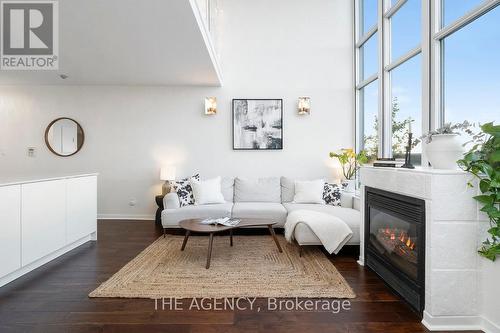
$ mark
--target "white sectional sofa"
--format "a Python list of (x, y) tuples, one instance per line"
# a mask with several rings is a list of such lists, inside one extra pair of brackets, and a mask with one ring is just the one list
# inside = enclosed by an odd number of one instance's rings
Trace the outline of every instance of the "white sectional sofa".
[[(282, 228), (285, 224), (288, 213), (298, 209), (306, 209), (333, 215), (341, 219), (349, 225), (353, 232), (353, 237), (349, 240), (348, 245), (360, 245), (360, 228), (361, 218), (358, 200), (351, 194), (341, 193), (341, 206), (336, 206), (324, 204), (300, 204), (292, 202), (295, 193), (294, 180), (286, 177), (274, 177), (251, 180), (240, 178), (234, 178), (224, 177), (222, 181), (222, 193), (227, 203), (204, 205), (192, 205), (181, 207), (177, 193), (168, 193), (164, 198), (164, 209), (161, 215), (163, 229), (178, 228), (181, 220), (195, 218), (231, 217), (236, 218), (263, 218), (270, 219), (276, 222), (275, 227)], [(299, 223), (295, 230), (295, 238), (300, 245), (320, 245), (321, 243), (314, 233), (305, 224)]]

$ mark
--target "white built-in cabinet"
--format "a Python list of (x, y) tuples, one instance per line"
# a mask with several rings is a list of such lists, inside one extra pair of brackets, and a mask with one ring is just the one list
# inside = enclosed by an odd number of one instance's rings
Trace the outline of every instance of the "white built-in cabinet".
[(97, 174), (92, 174), (6, 184), (0, 184), (0, 286), (5, 284), (74, 248), (92, 239), (96, 239), (97, 225)]
[(21, 202), (20, 198), (21, 194), (20, 185), (15, 186), (0, 187), (0, 245), (1, 249), (0, 254), (0, 276), (4, 276), (20, 268), (21, 268), (21, 215), (20, 217)]

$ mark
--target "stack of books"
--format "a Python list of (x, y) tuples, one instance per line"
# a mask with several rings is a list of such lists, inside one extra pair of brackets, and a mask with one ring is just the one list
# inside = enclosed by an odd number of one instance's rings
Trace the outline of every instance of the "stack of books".
[(404, 160), (399, 160), (401, 159), (396, 160), (395, 158), (378, 158), (373, 164), (374, 167), (388, 167), (395, 168), (400, 167), (404, 164)]

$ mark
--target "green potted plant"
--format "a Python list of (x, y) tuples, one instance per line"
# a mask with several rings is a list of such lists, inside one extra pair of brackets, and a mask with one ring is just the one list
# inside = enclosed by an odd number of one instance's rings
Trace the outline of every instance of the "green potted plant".
[(359, 167), (368, 161), (365, 151), (361, 151), (357, 155), (352, 148), (347, 149), (341, 149), (340, 153), (330, 152), (330, 158), (337, 158), (341, 166), (342, 172), (345, 179), (346, 184), (345, 189), (346, 192), (354, 192), (355, 188), (355, 177)]
[(464, 170), (478, 178), (479, 182), (479, 189), (481, 194), (474, 197), (482, 206), (480, 210), (488, 216), (490, 223), (489, 236), (483, 243), (481, 247), (478, 251), (480, 255), (493, 261), (500, 255), (500, 125), (495, 125), (491, 122), (481, 126), (481, 132), (473, 136), (472, 140), (473, 146), (457, 163)]

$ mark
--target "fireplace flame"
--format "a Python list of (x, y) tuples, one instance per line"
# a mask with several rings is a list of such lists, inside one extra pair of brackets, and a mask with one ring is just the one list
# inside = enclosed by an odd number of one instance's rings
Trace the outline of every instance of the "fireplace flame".
[(405, 247), (413, 251), (416, 246), (416, 242), (410, 238), (412, 237), (408, 235), (406, 231), (401, 231), (397, 229), (392, 229), (388, 227), (385, 228), (379, 229), (379, 233), (386, 235), (384, 236), (386, 237), (392, 241), (400, 242), (402, 246), (407, 246)]

